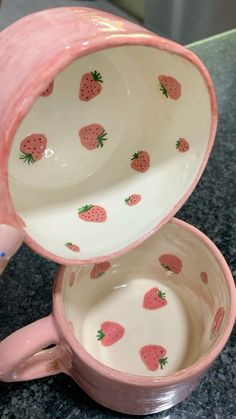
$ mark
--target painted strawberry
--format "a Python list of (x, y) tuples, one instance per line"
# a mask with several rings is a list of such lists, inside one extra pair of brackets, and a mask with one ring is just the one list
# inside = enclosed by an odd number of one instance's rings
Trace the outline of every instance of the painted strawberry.
[(111, 265), (108, 261), (100, 263), (96, 264), (95, 264), (91, 271), (90, 276), (91, 279), (95, 279), (101, 277), (111, 266)]
[(80, 252), (80, 248), (79, 246), (74, 244), (70, 242), (66, 242), (68, 243), (65, 243), (65, 246), (69, 249), (74, 252)]
[(76, 276), (75, 272), (71, 272), (69, 279), (69, 283), (68, 281), (69, 287), (72, 287), (76, 278)]
[(131, 167), (135, 170), (139, 172), (145, 172), (149, 169), (150, 163), (150, 157), (147, 151), (139, 151), (135, 153), (134, 153), (131, 160)]
[(141, 201), (142, 198), (141, 195), (137, 194), (133, 194), (131, 195), (127, 198), (125, 199), (125, 203), (129, 206), (133, 206), (137, 204)]
[(208, 276), (206, 272), (201, 272), (200, 275), (200, 277), (203, 283), (206, 284), (208, 283)]
[(102, 323), (97, 333), (97, 339), (101, 341), (102, 345), (106, 346), (110, 346), (117, 342), (119, 340), (124, 336), (125, 330), (123, 326), (118, 323), (114, 322), (107, 321), (103, 323)]
[(154, 309), (158, 309), (165, 306), (167, 303), (165, 292), (160, 291), (156, 286), (145, 293), (143, 301), (143, 307), (146, 309), (152, 310)]
[(45, 96), (44, 97), (51, 95), (53, 91), (54, 87), (54, 81), (51, 81), (47, 87), (41, 94), (41, 96)]
[(21, 153), (19, 158), (25, 162), (23, 163), (28, 162), (28, 164), (33, 163), (41, 159), (46, 148), (47, 144), (47, 139), (44, 134), (36, 133), (28, 136), (21, 141), (20, 145), (20, 149)]
[(222, 307), (220, 307), (217, 311), (214, 317), (214, 318), (211, 329), (211, 338), (215, 337), (221, 326), (225, 312), (224, 308)]
[(190, 146), (189, 145), (188, 141), (187, 140), (183, 138), (179, 138), (179, 139), (176, 143), (176, 148), (180, 153), (184, 153), (188, 151)]
[(182, 268), (182, 262), (180, 258), (172, 254), (164, 254), (159, 257), (159, 260), (163, 268), (167, 271), (171, 272), (175, 274), (179, 274), (181, 272)]
[(170, 76), (162, 75), (161, 74), (158, 78), (160, 83), (160, 91), (162, 91), (163, 95), (165, 95), (168, 99), (168, 97), (174, 100), (178, 100), (181, 95), (181, 86), (179, 82), (174, 78)]
[(86, 73), (82, 76), (80, 84), (80, 89), (79, 96), (80, 100), (84, 101), (88, 101), (99, 95), (102, 89), (102, 87), (101, 83), (103, 83), (102, 77), (100, 73), (95, 70), (96, 71)]
[(106, 136), (107, 134), (105, 131), (104, 127), (98, 124), (90, 124), (80, 129), (79, 134), (80, 139), (83, 146), (89, 150), (92, 150), (101, 147), (101, 149), (104, 145), (103, 142), (107, 140)]
[(79, 217), (80, 218), (85, 221), (90, 222), (102, 222), (106, 221), (107, 217), (106, 211), (103, 207), (96, 205), (95, 205), (89, 204), (91, 205), (86, 205), (78, 209)]
[(165, 357), (166, 354), (166, 350), (161, 346), (157, 345), (147, 345), (143, 347), (142, 347), (139, 352), (141, 358), (143, 362), (150, 371), (156, 371), (159, 367), (160, 366), (162, 370), (163, 368), (167, 363), (169, 358)]

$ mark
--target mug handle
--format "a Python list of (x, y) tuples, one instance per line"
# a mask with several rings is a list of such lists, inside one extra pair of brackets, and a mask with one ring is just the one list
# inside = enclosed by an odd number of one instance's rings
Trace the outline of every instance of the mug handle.
[(10, 225), (6, 224), (0, 224), (0, 275), (2, 274), (8, 263), (10, 259), (13, 255), (16, 252), (23, 242), (24, 238), (24, 233), (18, 229)]
[[(23, 381), (39, 378), (56, 374), (61, 372), (65, 372), (70, 366), (71, 362), (69, 353), (59, 344), (59, 337), (57, 332), (52, 314), (18, 330), (0, 342), (0, 381), (8, 382)], [(49, 345), (57, 345), (51, 348), (45, 350)]]

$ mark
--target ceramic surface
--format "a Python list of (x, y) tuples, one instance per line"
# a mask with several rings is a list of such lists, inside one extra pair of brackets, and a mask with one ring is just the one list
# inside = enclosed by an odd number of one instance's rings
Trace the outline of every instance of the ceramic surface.
[(65, 274), (62, 296), (64, 304), (65, 315), (76, 337), (85, 349), (95, 358), (104, 364), (114, 369), (138, 375), (156, 377), (169, 375), (190, 366), (210, 352), (220, 337), (227, 322), (227, 313), (230, 302), (230, 295), (226, 287), (223, 271), (215, 262), (214, 257), (193, 234), (174, 224), (166, 224), (158, 233), (139, 247), (116, 261), (97, 264), (91, 267), (68, 268)]
[(1, 81), (3, 94), (0, 108), (1, 122), (1, 197), (0, 218), (4, 224), (9, 224), (21, 229), (28, 244), (44, 256), (61, 263), (72, 264), (83, 264), (103, 261), (113, 256), (117, 256), (138, 245), (171, 217), (181, 206), (194, 188), (206, 164), (214, 139), (217, 119), (215, 97), (211, 79), (202, 63), (194, 54), (179, 45), (159, 37), (144, 29), (122, 19), (93, 9), (79, 8), (59, 8), (41, 12), (25, 17), (2, 32), (0, 38), (2, 70)]
[[(18, 331), (0, 343), (0, 378), (4, 381), (15, 381), (26, 380), (62, 372), (69, 374), (93, 399), (107, 407), (124, 413), (141, 415), (160, 411), (169, 408), (188, 396), (196, 386), (200, 379), (223, 348), (233, 327), (236, 313), (236, 295), (234, 281), (225, 260), (213, 243), (197, 229), (177, 219), (174, 219), (161, 228), (159, 232), (132, 252), (114, 261), (108, 261), (88, 267), (80, 266), (61, 268), (55, 283), (53, 295), (53, 314)], [(56, 344), (53, 348), (41, 350), (51, 344)]]

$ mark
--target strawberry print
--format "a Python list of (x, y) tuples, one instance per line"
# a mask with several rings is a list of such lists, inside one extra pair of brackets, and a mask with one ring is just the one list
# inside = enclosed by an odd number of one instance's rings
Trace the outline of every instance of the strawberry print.
[(21, 141), (20, 145), (20, 149), (21, 153), (19, 158), (25, 163), (26, 162), (29, 164), (33, 163), (41, 159), (42, 158), (47, 145), (47, 139), (44, 134), (36, 133), (28, 136)]
[(200, 275), (200, 277), (203, 283), (206, 284), (208, 283), (208, 276), (206, 272), (201, 272)]
[(141, 195), (137, 194), (133, 194), (131, 195), (127, 198), (125, 199), (125, 203), (129, 206), (133, 206), (137, 204), (141, 201), (142, 198)]
[(188, 151), (189, 149), (189, 144), (187, 140), (183, 138), (179, 138), (179, 139), (176, 143), (176, 148), (180, 153), (184, 153)]
[(171, 272), (175, 274), (179, 274), (181, 272), (182, 268), (182, 262), (180, 258), (172, 254), (164, 254), (159, 257), (159, 262), (160, 262), (162, 267), (167, 271)]
[(158, 309), (165, 306), (167, 303), (166, 297), (165, 293), (160, 290), (156, 287), (154, 287), (145, 293), (143, 301), (143, 308), (151, 310)]
[(51, 81), (47, 87), (41, 94), (41, 96), (46, 97), (52, 94), (54, 87), (54, 81)]
[(91, 150), (101, 147), (101, 149), (104, 145), (103, 142), (107, 140), (106, 135), (107, 137), (107, 134), (102, 126), (98, 124), (90, 124), (80, 129), (79, 134), (80, 139), (81, 143), (86, 149)]
[(175, 100), (179, 99), (179, 98), (181, 95), (181, 86), (179, 82), (174, 78), (170, 76), (162, 75), (161, 74), (158, 78), (160, 83), (160, 91), (168, 98)]
[(119, 340), (124, 336), (125, 330), (123, 326), (118, 323), (114, 322), (107, 321), (103, 323), (102, 323), (97, 333), (97, 339), (105, 346), (110, 346), (117, 342)]
[(147, 151), (139, 151), (135, 153), (134, 153), (131, 160), (131, 167), (136, 171), (144, 173), (145, 172), (149, 169), (150, 163), (150, 157)]
[(68, 282), (70, 289), (72, 287), (76, 278), (75, 272), (71, 272), (69, 279), (69, 282)]
[(65, 246), (70, 250), (74, 252), (78, 252), (80, 251), (80, 247), (79, 246), (74, 244), (70, 242), (68, 242), (64, 244), (66, 245)]
[(139, 352), (142, 360), (148, 370), (152, 371), (156, 371), (159, 367), (160, 366), (162, 370), (163, 368), (167, 363), (169, 358), (165, 357), (166, 354), (166, 350), (162, 346), (156, 345), (147, 345), (143, 347), (142, 347)]
[(80, 85), (79, 99), (86, 102), (92, 99), (98, 95), (99, 95), (102, 89), (102, 87), (101, 83), (103, 83), (102, 77), (100, 73), (95, 70), (96, 71), (86, 73), (82, 76), (81, 80)]
[(111, 266), (111, 265), (108, 261), (100, 263), (96, 264), (95, 264), (91, 271), (90, 276), (91, 279), (96, 279), (100, 277), (105, 274), (105, 273)]
[(98, 222), (98, 223), (106, 221), (107, 217), (106, 211), (103, 207), (96, 205), (86, 205), (78, 209), (79, 218), (80, 218), (85, 221), (90, 222)]
[(211, 330), (211, 338), (214, 338), (219, 330), (221, 326), (225, 312), (224, 308), (222, 307), (220, 307), (215, 314), (212, 325)]

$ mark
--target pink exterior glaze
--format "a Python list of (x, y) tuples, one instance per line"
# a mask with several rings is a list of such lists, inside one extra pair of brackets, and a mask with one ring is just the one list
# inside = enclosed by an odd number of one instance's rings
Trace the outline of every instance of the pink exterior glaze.
[[(57, 344), (59, 340), (52, 316), (47, 317), (42, 319), (17, 331), (5, 339), (0, 344), (0, 351), (1, 355), (0, 360), (0, 378), (6, 381), (15, 381), (27, 379), (31, 379), (37, 375), (35, 374), (26, 374), (26, 378), (20, 373), (18, 373), (18, 366), (22, 364), (27, 361), (40, 351), (51, 344)], [(42, 363), (46, 364), (45, 358)], [(34, 364), (32, 358), (30, 363)], [(30, 364), (29, 368), (34, 368)]]
[(25, 17), (1, 32), (0, 37), (0, 50), (1, 91), (0, 114), (1, 119), (0, 134), (1, 145), (0, 156), (0, 222), (9, 224), (21, 228), (22, 222), (15, 212), (11, 200), (8, 187), (8, 158), (12, 142), (17, 128), (35, 100), (55, 77), (61, 71), (74, 60), (92, 52), (112, 47), (126, 45), (143, 45), (167, 51), (179, 55), (194, 64), (202, 74), (208, 90), (212, 113), (211, 130), (207, 149), (200, 168), (192, 184), (182, 198), (161, 222), (136, 241), (114, 253), (84, 260), (61, 258), (43, 248), (26, 233), (25, 240), (28, 245), (40, 254), (61, 264), (84, 264), (101, 262), (113, 257), (119, 256), (137, 246), (151, 235), (172, 217), (181, 207), (191, 194), (200, 178), (208, 160), (213, 145), (217, 122), (217, 111), (216, 100), (212, 81), (204, 65), (194, 54), (183, 47), (173, 42), (162, 38), (130, 22), (104, 12), (93, 9), (72, 7), (42, 11)]
[[(212, 351), (198, 360), (191, 366), (169, 376), (154, 378), (134, 375), (115, 370), (100, 363), (85, 350), (74, 336), (70, 326), (64, 316), (61, 293), (65, 267), (60, 269), (55, 282), (53, 293), (53, 314), (18, 331), (0, 343), (0, 380), (5, 381), (11, 381), (31, 379), (63, 371), (72, 377), (90, 397), (99, 403), (107, 407), (124, 413), (142, 415), (165, 410), (183, 400), (191, 393), (225, 345), (231, 333), (236, 318), (236, 292), (233, 278), (225, 260), (214, 244), (201, 232), (187, 223), (173, 218), (170, 222), (177, 225), (198, 237), (211, 252), (223, 273), (228, 289), (230, 298), (228, 315), (228, 319), (221, 337)], [(32, 358), (32, 355), (52, 343), (58, 345), (48, 352), (48, 350), (40, 352)], [(39, 357), (39, 364), (33, 362), (35, 358)], [(18, 365), (23, 361), (23, 365)]]

